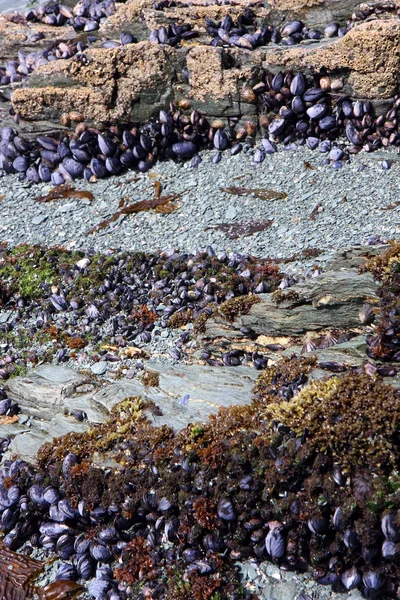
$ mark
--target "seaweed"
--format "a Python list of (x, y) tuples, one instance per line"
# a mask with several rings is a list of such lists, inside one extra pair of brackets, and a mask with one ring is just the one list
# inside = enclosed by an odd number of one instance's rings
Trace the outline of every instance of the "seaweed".
[(232, 322), (238, 317), (242, 315), (248, 314), (250, 310), (253, 305), (261, 302), (261, 299), (258, 295), (252, 294), (247, 296), (242, 296), (228, 300), (222, 303), (218, 308), (218, 312), (222, 315), (228, 320)]
[(372, 468), (392, 462), (396, 466), (398, 461), (395, 436), (400, 426), (400, 397), (393, 388), (366, 375), (350, 374), (341, 378), (333, 377), (325, 381), (314, 381), (304, 388), (291, 400), (269, 404), (265, 410), (266, 418), (278, 420), (301, 436), (307, 430), (307, 445), (318, 452), (328, 454), (339, 460), (342, 466), (363, 462), (370, 464)]
[(272, 190), (256, 188), (254, 189), (249, 189), (242, 187), (221, 187), (220, 190), (230, 194), (242, 196), (245, 195), (254, 195), (258, 198), (262, 200), (275, 200), (288, 198), (286, 193)]
[(36, 198), (35, 201), (43, 203), (48, 202), (62, 198), (84, 198), (93, 201), (94, 196), (91, 192), (83, 190), (77, 190), (71, 186), (72, 185), (67, 183), (51, 189), (47, 195), (41, 196)]
[(0, 542), (0, 595), (3, 600), (33, 600), (36, 594), (42, 600), (72, 600), (76, 595), (82, 591), (82, 587), (73, 581), (57, 581), (42, 588), (36, 585), (31, 581), (45, 568), (45, 563), (31, 558), (27, 556), (15, 553), (5, 546), (3, 542)]
[[(159, 181), (154, 181), (155, 191), (154, 199), (144, 200), (124, 206), (111, 217), (102, 221), (87, 232), (87, 234), (92, 234), (118, 220), (119, 217), (153, 209), (157, 212), (163, 214), (168, 214), (178, 210), (178, 207), (172, 202), (181, 196), (181, 194), (174, 194), (165, 196), (161, 196), (161, 185)], [(126, 197), (121, 200), (125, 201)]]

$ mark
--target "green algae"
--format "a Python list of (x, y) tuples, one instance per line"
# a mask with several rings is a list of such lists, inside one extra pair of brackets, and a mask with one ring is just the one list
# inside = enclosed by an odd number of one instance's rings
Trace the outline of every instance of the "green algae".
[(3, 259), (0, 263), (0, 280), (8, 283), (13, 293), (27, 300), (32, 300), (43, 296), (43, 285), (56, 286), (60, 284), (62, 280), (62, 267), (60, 270), (60, 265), (71, 267), (84, 256), (84, 252), (72, 252), (66, 251), (60, 248), (46, 250), (39, 246), (20, 245), (13, 248), (8, 252), (3, 252)]

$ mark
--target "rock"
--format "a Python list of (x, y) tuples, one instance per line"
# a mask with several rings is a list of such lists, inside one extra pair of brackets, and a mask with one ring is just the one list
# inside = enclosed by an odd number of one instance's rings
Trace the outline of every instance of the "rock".
[(391, 246), (387, 245), (381, 244), (380, 245), (366, 246), (356, 246), (337, 251), (332, 258), (332, 259), (327, 265), (327, 270), (331, 270), (335, 271), (343, 269), (355, 269), (367, 263), (369, 257), (377, 256), (385, 252)]
[[(48, 118), (58, 121), (61, 114), (73, 110), (83, 113), (85, 119), (97, 124), (108, 121), (128, 120), (141, 122), (157, 114), (168, 102), (168, 86), (173, 77), (173, 64), (176, 51), (169, 47), (143, 42), (111, 49), (96, 48), (85, 51), (90, 61), (85, 65), (78, 61), (61, 60), (50, 62), (37, 70), (29, 79), (29, 88), (16, 89), (13, 95), (13, 103), (21, 117), (28, 119)], [(118, 64), (118, 78), (116, 78), (116, 64)]]
[(93, 374), (98, 375), (102, 375), (107, 371), (108, 365), (106, 361), (101, 361), (97, 363), (96, 363), (91, 366), (91, 370)]
[[(166, 425), (178, 431), (186, 427), (191, 422), (205, 422), (211, 414), (216, 413), (220, 407), (226, 407), (232, 405), (249, 404), (251, 400), (251, 391), (257, 377), (257, 371), (249, 366), (219, 368), (197, 365), (165, 365), (154, 361), (149, 361), (146, 366), (160, 373), (159, 387), (145, 387), (140, 381), (123, 379), (109, 385), (97, 392), (93, 397), (93, 401), (108, 412), (118, 403), (130, 396), (141, 396), (145, 399), (151, 400), (160, 410), (162, 414), (147, 413), (154, 426)], [(186, 405), (182, 404), (181, 399), (187, 394), (191, 395)]]
[(90, 424), (97, 424), (104, 423), (107, 417), (107, 413), (98, 407), (93, 400), (93, 396), (96, 388), (95, 387), (91, 393), (79, 394), (75, 389), (75, 394), (71, 397), (65, 398), (64, 403), (69, 412), (76, 411), (83, 411), (87, 414), (87, 419)]
[(3, 460), (8, 460), (14, 455), (18, 455), (23, 460), (30, 462), (35, 462), (37, 452), (44, 442), (47, 436), (38, 432), (27, 432), (16, 436), (12, 441), (7, 451), (4, 455)]
[(34, 216), (32, 219), (32, 224), (35, 225), (39, 225), (45, 221), (47, 220), (48, 216), (46, 215), (37, 215), (39, 216)]
[(8, 310), (6, 311), (0, 311), (0, 324), (2, 323), (6, 323), (9, 319), (13, 313), (13, 311), (12, 310)]
[(231, 205), (228, 208), (226, 211), (225, 216), (225, 220), (231, 220), (235, 218), (237, 214), (237, 211), (235, 207)]
[(88, 429), (88, 425), (84, 423), (78, 421), (70, 416), (66, 416), (62, 414), (57, 414), (55, 418), (51, 420), (49, 427), (49, 433), (45, 441), (50, 441), (54, 438), (62, 436), (72, 432), (83, 433)]
[(85, 381), (85, 377), (81, 375), (72, 369), (63, 366), (47, 365), (43, 365), (29, 371), (25, 377), (19, 376), (12, 379), (7, 382), (6, 387), (9, 396), (12, 400), (17, 402), (26, 414), (36, 417), (43, 418), (48, 420), (64, 409), (63, 400), (72, 393), (75, 387)]
[[(360, 366), (365, 362), (367, 357), (366, 352), (366, 346), (365, 335), (359, 335), (346, 342), (324, 349), (317, 349), (311, 352), (302, 354), (305, 356), (309, 356), (316, 355), (318, 362), (334, 362), (343, 363), (347, 365), (356, 367)], [(282, 355), (290, 356), (290, 352), (284, 351)]]
[[(86, 122), (95, 126), (112, 121), (142, 122), (157, 115), (159, 110), (167, 108), (171, 101), (190, 100), (192, 109), (198, 109), (208, 117), (256, 116), (260, 113), (262, 98), (256, 104), (244, 101), (241, 94), (245, 82), (255, 81), (256, 73), (264, 68), (272, 71), (294, 69), (318, 76), (322, 71), (331, 78), (335, 90), (377, 100), (388, 100), (394, 93), (400, 61), (397, 50), (400, 39), (400, 25), (395, 18), (377, 19), (357, 24), (343, 38), (325, 39), (307, 46), (303, 43), (297, 46), (270, 45), (251, 51), (236, 47), (222, 48), (209, 46), (209, 36), (205, 37), (204, 16), (220, 19), (229, 12), (234, 19), (244, 8), (242, 0), (235, 6), (206, 6), (196, 2), (195, 10), (189, 1), (165, 10), (161, 19), (149, 0), (117, 4), (117, 12), (103, 23), (101, 30), (105, 35), (117, 37), (127, 23), (140, 42), (108, 49), (93, 45), (85, 51), (86, 61), (64, 60), (50, 61), (36, 70), (22, 86), (14, 89), (12, 96), (13, 109), (24, 119), (31, 121), (24, 128), (47, 127), (49, 121), (58, 122), (61, 114), (72, 110), (82, 113)], [(353, 0), (340, 0), (331, 4), (319, 0), (274, 0), (271, 8), (265, 8), (259, 0), (251, 6), (259, 21), (266, 20), (279, 26), (287, 18), (302, 18), (308, 26), (322, 29), (330, 21), (347, 21), (357, 3)], [(147, 41), (151, 29), (174, 20), (193, 24), (203, 37), (198, 41), (175, 48)], [(26, 34), (26, 26), (13, 26), (14, 44)], [(183, 80), (182, 73), (184, 66), (189, 70), (189, 81)], [(63, 28), (63, 36), (74, 35), (69, 28)]]
[(210, 318), (206, 323), (203, 340), (221, 337), (228, 338), (244, 338), (239, 328), (244, 327), (250, 328), (257, 334), (271, 335), (278, 334), (282, 336), (291, 335), (301, 335), (309, 331), (317, 331), (323, 329), (344, 329), (360, 326), (359, 315), (360, 307), (366, 302), (377, 305), (378, 301), (377, 291), (378, 286), (370, 273), (357, 274), (355, 270), (343, 270), (339, 271), (330, 271), (285, 290), (278, 302), (273, 294), (260, 294), (261, 302), (253, 305), (248, 314), (236, 317), (232, 324), (220, 315)]

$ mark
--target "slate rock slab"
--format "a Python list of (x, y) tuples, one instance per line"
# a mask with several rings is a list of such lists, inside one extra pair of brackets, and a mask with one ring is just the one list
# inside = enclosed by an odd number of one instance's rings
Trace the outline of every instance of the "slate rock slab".
[(207, 321), (203, 340), (221, 337), (242, 339), (245, 335), (239, 331), (242, 327), (251, 328), (256, 334), (290, 336), (298, 336), (310, 331), (317, 331), (323, 329), (345, 329), (360, 326), (359, 311), (364, 302), (374, 305), (379, 302), (377, 294), (378, 285), (370, 273), (359, 273), (352, 269), (343, 269), (339, 271), (331, 271), (284, 290), (279, 302), (275, 294), (260, 294), (261, 302), (252, 306), (248, 314), (236, 317), (233, 324), (218, 314)]
[(86, 380), (84, 376), (67, 367), (52, 365), (42, 365), (28, 372), (27, 376), (21, 377), (16, 377), (7, 382), (6, 388), (10, 398), (18, 403), (25, 413), (39, 418), (50, 419), (58, 413), (63, 410), (63, 400), (72, 393), (75, 388)]
[[(178, 431), (184, 428), (190, 423), (206, 422), (210, 414), (218, 412), (219, 408), (234, 405), (243, 405), (251, 403), (251, 392), (258, 375), (257, 371), (250, 367), (226, 367), (222, 368), (198, 365), (165, 365), (150, 360), (145, 366), (159, 373), (159, 387), (146, 387), (138, 380), (120, 380), (107, 386), (96, 393), (93, 397), (94, 402), (109, 412), (117, 403), (130, 396), (140, 396), (151, 401), (158, 407), (162, 414), (156, 414), (150, 411), (147, 413), (154, 426), (166, 425)], [(183, 403), (182, 398), (187, 395), (191, 396), (187, 403)]]

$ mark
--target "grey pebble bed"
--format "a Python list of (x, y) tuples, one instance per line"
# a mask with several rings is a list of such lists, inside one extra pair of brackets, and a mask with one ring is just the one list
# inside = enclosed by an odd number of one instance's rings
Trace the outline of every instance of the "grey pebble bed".
[[(157, 163), (149, 174), (141, 175), (131, 171), (90, 184), (82, 180), (74, 182), (75, 189), (89, 189), (94, 195), (93, 203), (86, 199), (64, 199), (43, 203), (36, 202), (35, 198), (50, 191), (51, 184), (30, 184), (18, 181), (17, 176), (7, 175), (0, 178), (0, 195), (6, 195), (0, 203), (0, 239), (12, 245), (23, 243), (39, 243), (47, 246), (62, 245), (68, 248), (93, 248), (97, 251), (106, 251), (111, 248), (151, 251), (173, 248), (191, 252), (212, 245), (216, 251), (246, 252), (261, 257), (288, 257), (307, 248), (323, 249), (326, 254), (307, 263), (323, 263), (331, 251), (354, 244), (364, 243), (377, 234), (384, 240), (400, 237), (400, 207), (383, 210), (399, 201), (400, 171), (399, 155), (390, 153), (360, 154), (354, 157), (339, 170), (320, 164), (325, 155), (303, 147), (293, 151), (282, 151), (267, 157), (263, 164), (253, 165), (249, 155), (224, 156), (218, 165), (211, 164), (212, 152), (205, 152), (200, 167), (193, 169), (187, 164), (176, 164), (172, 162)], [(127, 204), (152, 198), (156, 179), (162, 184), (162, 195), (182, 194), (176, 202), (179, 207), (178, 211), (165, 215), (152, 211), (126, 216), (89, 236), (88, 230), (117, 211), (120, 198), (127, 195)], [(225, 232), (211, 228), (221, 223), (235, 223), (273, 220), (271, 228), (249, 236), (230, 239)], [(269, 189), (286, 193), (288, 198), (275, 200), (260, 200), (253, 195), (239, 196), (223, 192), (219, 188), (232, 186)], [(391, 169), (384, 171), (381, 165), (383, 155), (393, 160)], [(320, 208), (313, 221), (310, 216), (318, 204)]]

